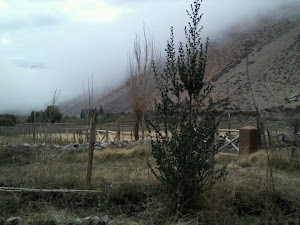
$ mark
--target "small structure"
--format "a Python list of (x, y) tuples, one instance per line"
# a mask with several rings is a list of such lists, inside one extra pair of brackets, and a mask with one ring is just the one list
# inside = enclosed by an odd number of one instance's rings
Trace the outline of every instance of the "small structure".
[(246, 126), (244, 127), (239, 129), (239, 153), (242, 154), (246, 154), (253, 153), (257, 151), (257, 128), (250, 126)]

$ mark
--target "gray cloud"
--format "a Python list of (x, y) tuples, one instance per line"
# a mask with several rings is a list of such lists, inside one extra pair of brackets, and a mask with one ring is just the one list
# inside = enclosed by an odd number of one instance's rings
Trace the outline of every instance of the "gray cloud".
[(18, 59), (11, 59), (11, 62), (15, 65), (19, 67), (29, 68), (34, 69), (45, 69), (45, 65), (44, 64), (40, 62), (35, 62), (27, 60), (29, 59), (24, 59), (18, 58), (20, 59), (16, 58)]
[(19, 29), (26, 29), (37, 28), (41, 27), (44, 28), (48, 26), (58, 25), (62, 23), (63, 21), (62, 17), (58, 17), (43, 15), (32, 15), (34, 16), (30, 16), (21, 18), (17, 18), (7, 19), (0, 21), (0, 31), (4, 31), (9, 32), (17, 31)]
[[(185, 0), (177, 0), (173, 1), (165, 0), (149, 0), (145, 1), (129, 0), (111, 0), (107, 1), (93, 0), (74, 0), (70, 1), (62, 0), (50, 0), (46, 1), (30, 0), (23, 0), (24, 4), (16, 2), (19, 12), (9, 11), (0, 7), (0, 112), (11, 111), (18, 111), (26, 113), (30, 110), (43, 108), (50, 100), (55, 89), (61, 89), (60, 101), (82, 94), (82, 81), (87, 79), (93, 74), (96, 88), (95, 95), (100, 95), (124, 81), (126, 77), (127, 58), (135, 33), (141, 32), (144, 23), (154, 35), (160, 49), (164, 49), (166, 41), (169, 37), (169, 27), (174, 25), (176, 42), (183, 39), (183, 28), (186, 24), (188, 19), (185, 12), (191, 3)], [(203, 22), (203, 36), (216, 37), (235, 23), (249, 23), (256, 20), (259, 15), (272, 12), (286, 1), (280, 0), (255, 0), (251, 1), (233, 0), (205, 0), (203, 4), (204, 17)]]
[(62, 23), (63, 21), (64, 20), (60, 17), (56, 16), (56, 17), (48, 15), (37, 15), (33, 17), (32, 17), (30, 21), (34, 26), (43, 27), (41, 26), (57, 25)]

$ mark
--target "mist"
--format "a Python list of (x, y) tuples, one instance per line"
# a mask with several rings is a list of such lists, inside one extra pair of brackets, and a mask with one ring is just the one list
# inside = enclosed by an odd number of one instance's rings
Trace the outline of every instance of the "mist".
[[(55, 89), (60, 90), (59, 103), (83, 94), (82, 82), (87, 82), (93, 75), (96, 96), (101, 96), (124, 82), (127, 75), (127, 65), (128, 53), (132, 47), (132, 42), (136, 33), (141, 33), (144, 25), (152, 32), (155, 37), (159, 49), (163, 50), (169, 35), (170, 25), (175, 28), (175, 41), (183, 40), (183, 29), (188, 20), (185, 10), (189, 9), (191, 1), (183, 0), (105, 0), (47, 0), (43, 1), (33, 0), (0, 0), (0, 113), (13, 113), (26, 114), (32, 110), (40, 110), (45, 108), (50, 102)], [(280, 14), (281, 7), (285, 4), (292, 4), (297, 1), (277, 0), (226, 0), (204, 0), (202, 5), (203, 19), (203, 37), (209, 36), (213, 39), (218, 37), (231, 26), (238, 24), (253, 24), (260, 16), (268, 14)]]

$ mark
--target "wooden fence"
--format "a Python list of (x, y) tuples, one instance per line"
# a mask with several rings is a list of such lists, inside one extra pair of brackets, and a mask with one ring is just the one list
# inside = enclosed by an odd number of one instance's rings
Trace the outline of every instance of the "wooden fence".
[[(34, 142), (38, 141), (51, 142), (57, 142), (62, 141), (70, 143), (75, 142), (83, 143), (89, 141), (89, 127), (83, 124), (50, 124), (18, 124), (12, 127), (8, 127), (0, 126), (0, 136), (18, 137), (31, 140)], [(117, 121), (115, 124), (111, 123), (97, 125), (97, 141), (113, 141), (117, 140), (119, 141), (126, 140), (131, 141), (134, 139), (133, 128), (133, 124), (121, 124)], [(142, 132), (139, 133), (142, 134)]]
[(231, 129), (218, 129), (218, 130), (215, 135), (215, 140), (217, 143), (218, 138), (221, 137), (225, 140), (225, 144), (218, 148), (218, 152), (222, 151), (225, 148), (229, 146), (233, 147), (239, 154), (239, 147), (235, 145), (235, 143), (238, 139), (239, 141), (239, 130)]
[[(25, 139), (29, 139), (35, 141), (52, 142), (63, 141), (69, 143), (74, 143), (76, 142), (80, 143), (89, 142), (89, 127), (83, 124), (72, 127), (71, 128), (72, 124), (51, 124), (50, 126), (47, 124), (19, 124), (13, 127), (0, 127), (0, 136), (11, 136), (20, 137)], [(99, 127), (105, 127), (110, 129), (97, 129), (97, 137), (96, 141), (120, 141), (124, 140), (131, 141), (134, 139), (133, 130), (133, 124), (121, 124), (118, 120), (116, 124), (103, 124)], [(218, 152), (219, 152), (230, 146), (239, 152), (239, 147), (235, 143), (239, 138), (239, 130), (233, 129), (218, 129), (215, 135), (216, 142), (220, 136), (226, 143), (218, 148)], [(144, 136), (148, 136), (147, 134)]]

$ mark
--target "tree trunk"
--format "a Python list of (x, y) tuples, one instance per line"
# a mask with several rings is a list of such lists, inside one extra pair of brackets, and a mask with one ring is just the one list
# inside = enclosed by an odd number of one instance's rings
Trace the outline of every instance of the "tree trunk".
[(33, 142), (36, 143), (36, 113), (34, 110), (34, 114), (33, 129)]
[[(230, 131), (231, 127), (231, 115), (229, 111), (228, 116), (228, 128)], [(231, 137), (231, 133), (229, 130), (228, 134), (229, 132), (229, 140)]]
[(135, 124), (134, 125), (134, 133), (135, 141), (138, 141), (139, 139), (139, 120), (136, 120)]
[(143, 113), (142, 118), (142, 140), (146, 139), (145, 138), (145, 118)]
[(91, 187), (92, 168), (93, 160), (93, 153), (96, 136), (96, 132), (97, 116), (97, 112), (94, 112), (92, 116), (92, 118), (90, 128), (90, 134), (89, 151), (88, 162), (87, 171), (86, 188), (86, 189), (90, 189)]
[(261, 134), (261, 126), (259, 112), (257, 106), (256, 109), (256, 114), (257, 130), (257, 134), (258, 148), (260, 149), (262, 147)]
[(120, 117), (118, 117), (117, 122), (117, 140), (120, 141), (121, 140), (120, 129)]

